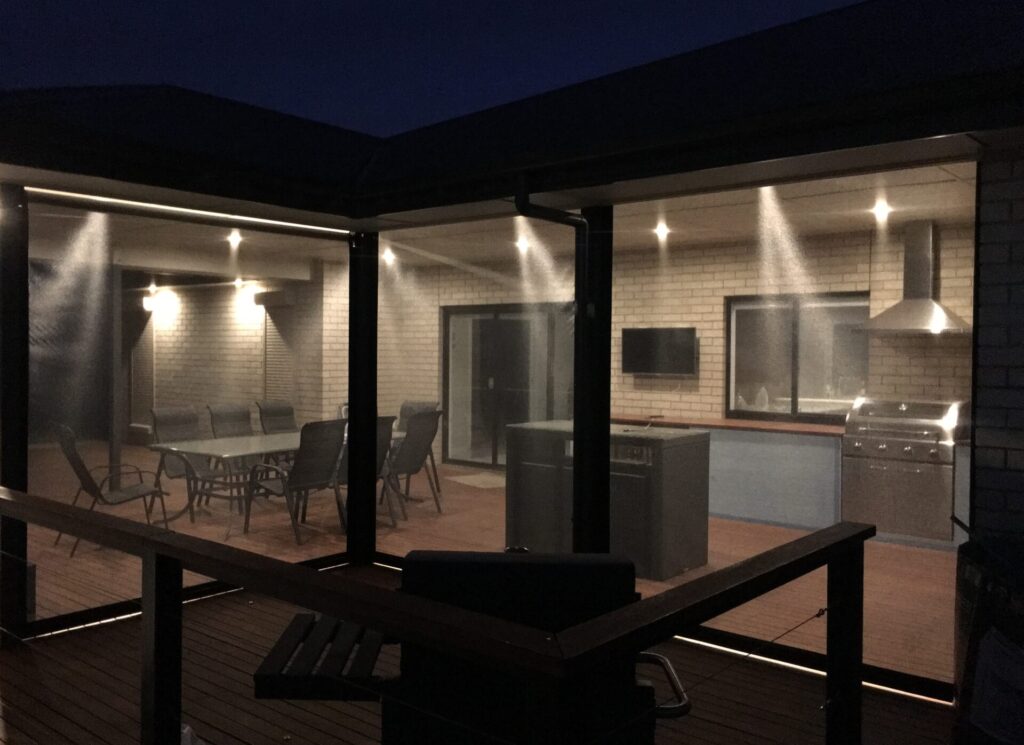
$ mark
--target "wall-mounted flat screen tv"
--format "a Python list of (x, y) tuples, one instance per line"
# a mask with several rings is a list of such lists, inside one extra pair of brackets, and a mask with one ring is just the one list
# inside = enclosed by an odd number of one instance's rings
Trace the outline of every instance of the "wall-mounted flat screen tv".
[(622, 333), (622, 372), (627, 374), (648, 375), (684, 376), (692, 377), (697, 375), (699, 351), (695, 328), (623, 328)]

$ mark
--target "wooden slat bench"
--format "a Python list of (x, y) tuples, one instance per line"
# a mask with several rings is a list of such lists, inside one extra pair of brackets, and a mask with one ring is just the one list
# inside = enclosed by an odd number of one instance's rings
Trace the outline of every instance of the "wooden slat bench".
[(255, 697), (265, 699), (379, 701), (381, 688), (389, 680), (373, 674), (384, 640), (381, 634), (353, 623), (326, 616), (303, 613), (295, 616), (253, 676)]

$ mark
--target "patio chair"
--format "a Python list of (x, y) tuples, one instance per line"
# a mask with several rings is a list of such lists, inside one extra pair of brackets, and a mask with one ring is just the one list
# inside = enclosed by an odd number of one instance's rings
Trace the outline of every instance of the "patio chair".
[[(254, 434), (249, 407), (241, 404), (218, 404), (209, 406), (211, 428), (215, 438), (250, 436)], [(239, 497), (243, 494), (246, 478), (249, 470), (264, 459), (257, 456), (228, 460), (223, 464), (228, 474), (228, 478), (235, 482), (234, 490)]]
[(311, 492), (334, 487), (339, 519), (343, 521), (341, 504), (336, 475), (345, 437), (345, 422), (340, 419), (307, 423), (301, 428), (299, 449), (290, 468), (267, 463), (255, 465), (250, 472), (245, 498), (245, 518), (243, 532), (247, 533), (250, 520), (252, 499), (256, 492), (284, 497), (297, 544), (302, 544), (299, 529), (299, 517), (304, 514), (305, 504)]
[[(167, 516), (163, 493), (156, 481), (157, 473), (150, 471), (144, 471), (134, 465), (124, 464), (115, 469), (105, 465), (88, 469), (77, 448), (76, 435), (70, 427), (59, 423), (55, 428), (58, 442), (63, 453), (79, 481), (79, 486), (71, 505), (76, 506), (83, 493), (91, 498), (90, 511), (98, 504), (109, 506), (116, 506), (142, 499), (147, 524), (151, 524), (151, 513), (157, 498), (160, 498), (165, 528), (167, 524)], [(115, 489), (108, 488), (113, 473), (134, 474), (139, 482)], [(94, 473), (101, 470), (109, 471), (98, 484), (95, 479)], [(142, 474), (153, 475), (154, 484), (146, 484)], [(70, 553), (73, 557), (79, 543), (77, 537)], [(63, 534), (58, 533), (54, 546), (59, 542)]]
[(265, 434), (270, 434), (286, 432), (294, 432), (299, 430), (295, 417), (294, 408), (289, 402), (280, 400), (261, 400), (256, 402), (260, 417), (261, 426)]
[[(393, 528), (397, 526), (397, 521), (394, 502), (397, 498), (404, 518), (405, 514), (404, 508), (397, 493), (389, 486), (387, 475), (387, 460), (391, 445), (391, 440), (395, 416), (385, 416), (377, 418), (376, 437), (376, 471), (377, 479), (381, 481), (380, 501), (386, 500)], [(338, 487), (347, 487), (348, 463), (348, 446), (346, 441), (339, 464), (336, 483)], [(339, 516), (343, 530), (347, 531), (347, 504), (338, 491), (337, 498), (339, 502)]]
[[(403, 495), (403, 499), (409, 500), (411, 476), (424, 470), (439, 514), (443, 512), (441, 501), (441, 487), (432, 455), (432, 445), (438, 431), (440, 418), (444, 412), (437, 410), (430, 410), (413, 413), (407, 418), (405, 435), (389, 459), (388, 474), (394, 488)], [(405, 477), (404, 492), (401, 487), (400, 480)]]
[[(156, 484), (162, 490), (162, 478), (185, 479), (190, 495), (189, 504), (190, 520), (194, 522), (194, 501), (204, 496), (222, 496), (234, 502), (236, 496), (230, 491), (231, 486), (225, 472), (214, 467), (210, 463), (189, 458), (185, 455), (162, 453), (157, 469)], [(161, 443), (205, 439), (199, 427), (198, 414), (193, 406), (180, 406), (156, 407), (151, 409), (155, 442)], [(229, 488), (226, 495), (215, 492), (218, 487)]]
[(250, 410), (247, 406), (239, 404), (212, 404), (207, 407), (210, 413), (211, 427), (215, 438), (246, 436), (255, 434), (252, 427)]

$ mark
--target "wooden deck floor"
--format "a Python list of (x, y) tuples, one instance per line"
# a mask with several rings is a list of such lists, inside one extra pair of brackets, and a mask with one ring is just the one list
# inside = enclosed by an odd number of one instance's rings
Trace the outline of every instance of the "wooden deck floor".
[[(188, 604), (184, 614), (184, 720), (210, 745), (259, 745), (344, 743), (366, 745), (380, 741), (379, 704), (366, 704), (259, 701), (253, 699), (251, 675), (296, 609), (279, 602), (244, 592)], [(139, 742), (139, 621), (127, 620), (37, 640), (19, 648), (0, 650), (0, 742), (10, 745), (95, 745)], [(686, 719), (660, 721), (657, 742), (669, 745), (752, 745), (756, 743), (815, 744), (823, 742), (823, 679), (675, 642), (660, 647), (671, 657), (692, 697), (693, 711)], [(947, 708), (872, 691), (865, 691), (865, 742), (874, 745), (932, 745), (950, 742), (951, 711)], [(379, 670), (397, 672), (398, 652), (388, 647)]]
[[(955, 553), (873, 542), (866, 546), (865, 595), (865, 659), (868, 663), (943, 681), (952, 681)], [(442, 467), (446, 512), (438, 515), (431, 500), (410, 504), (410, 519), (392, 528), (382, 515), (378, 523), (378, 548), (399, 556), (413, 549), (500, 550), (504, 544), (504, 488), (465, 484), (460, 479), (480, 473), (475, 469)], [(53, 532), (31, 527), (29, 556), (37, 565), (37, 613), (41, 617), (136, 597), (140, 594), (140, 568), (138, 560), (113, 550), (85, 544), (70, 559), (68, 538), (55, 547)], [(223, 541), (230, 524), (230, 545), (292, 561), (345, 551), (345, 536), (340, 532), (332, 498), (324, 495), (311, 501), (308, 526), (303, 528), (304, 544), (296, 546), (282, 502), (256, 502), (250, 534), (242, 536), (240, 518), (230, 517), (225, 502), (216, 502), (191, 524), (186, 518), (171, 524), (174, 529), (212, 540)], [(822, 569), (716, 619), (710, 625), (729, 631), (771, 640), (811, 616), (825, 604), (825, 573)], [(710, 554), (708, 567), (687, 573), (665, 583), (639, 581), (639, 589), (647, 595), (733, 563), (802, 535), (800, 530), (714, 518), (710, 522)], [(71, 501), (74, 480), (69, 468), (54, 448), (33, 448), (30, 457), (30, 492)], [(825, 619), (817, 619), (784, 636), (779, 642), (823, 652)], [(130, 448), (124, 459), (151, 468), (156, 464), (148, 449)], [(186, 499), (179, 482), (171, 482), (168, 510), (180, 508)], [(88, 463), (103, 462), (103, 446), (97, 443), (84, 448)], [(117, 510), (117, 514), (143, 519), (142, 508), (129, 505)], [(423, 476), (413, 480), (413, 494), (427, 491)]]

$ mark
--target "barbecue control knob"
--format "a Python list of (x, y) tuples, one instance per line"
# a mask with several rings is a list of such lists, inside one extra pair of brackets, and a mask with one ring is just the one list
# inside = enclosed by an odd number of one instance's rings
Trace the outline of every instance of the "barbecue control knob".
[(856, 449), (861, 449), (863, 444), (859, 441), (855, 441), (852, 446)]
[(937, 457), (939, 453), (937, 449), (933, 448), (929, 450), (929, 455), (933, 457)]
[(912, 447), (908, 445), (903, 448), (903, 453), (910, 455), (913, 451)]
[(884, 443), (877, 445), (877, 450), (880, 451), (886, 451), (888, 446)]

